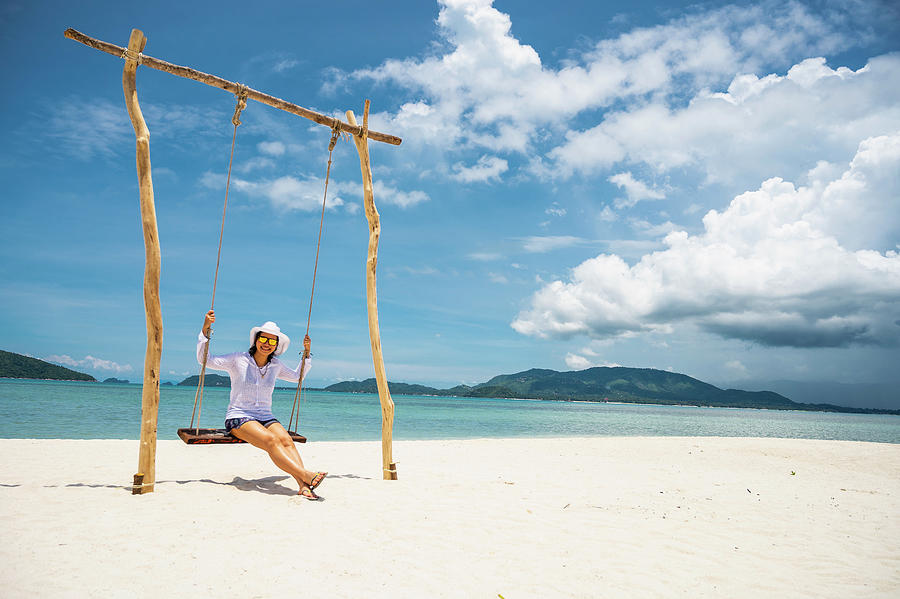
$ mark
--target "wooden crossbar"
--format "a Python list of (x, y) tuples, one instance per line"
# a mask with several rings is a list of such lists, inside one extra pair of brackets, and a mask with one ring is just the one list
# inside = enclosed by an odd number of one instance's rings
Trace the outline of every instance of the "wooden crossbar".
[[(284, 111), (297, 115), (333, 129), (337, 128), (358, 137), (364, 135), (373, 140), (399, 146), (403, 141), (399, 137), (366, 129), (361, 126), (349, 124), (338, 119), (321, 114), (300, 106), (231, 81), (187, 67), (174, 64), (142, 54), (132, 58), (137, 59), (138, 64), (181, 77), (193, 80), (237, 94), (245, 88), (248, 98)], [(127, 49), (117, 45), (92, 38), (70, 27), (64, 32), (64, 36), (87, 46), (121, 58), (125, 58)]]

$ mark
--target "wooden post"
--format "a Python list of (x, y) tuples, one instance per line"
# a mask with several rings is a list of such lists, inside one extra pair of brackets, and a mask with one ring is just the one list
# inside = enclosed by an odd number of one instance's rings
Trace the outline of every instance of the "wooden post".
[[(376, 281), (377, 252), (380, 233), (380, 219), (375, 204), (367, 133), (368, 129), (369, 99), (365, 103), (363, 122), (359, 135), (353, 137), (359, 155), (363, 182), (365, 212), (370, 230), (366, 268), (367, 310), (371, 346), (377, 385), (382, 411), (382, 434), (383, 476), (384, 480), (397, 480), (397, 469), (392, 457), (392, 432), (394, 413), (394, 404), (389, 391), (382, 352), (378, 319)], [(354, 127), (358, 126), (353, 111), (347, 111), (346, 116), (349, 124)]]
[(146, 318), (147, 340), (143, 377), (141, 426), (138, 473), (143, 475), (140, 488), (135, 477), (134, 494), (148, 493), (154, 490), (160, 374), (160, 365), (163, 334), (159, 290), (161, 259), (153, 191), (149, 150), (149, 132), (139, 106), (136, 88), (136, 73), (140, 54), (148, 41), (140, 30), (133, 29), (130, 36), (123, 74), (123, 88), (127, 108), (136, 136), (136, 159), (140, 198), (140, 209), (145, 247), (144, 300)]

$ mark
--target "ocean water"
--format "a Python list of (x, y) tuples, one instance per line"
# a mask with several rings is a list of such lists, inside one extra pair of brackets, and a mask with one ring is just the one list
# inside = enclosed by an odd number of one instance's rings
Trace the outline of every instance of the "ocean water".
[[(790, 411), (500, 399), (426, 397), (394, 395), (395, 408), (394, 438), (400, 440), (590, 436), (713, 436), (772, 437), (844, 440), (900, 443), (900, 416)], [(141, 386), (136, 384), (109, 384), (78, 382), (0, 379), (0, 438), (111, 439), (138, 439), (140, 434)], [(303, 391), (299, 432), (313, 441), (364, 441), (381, 439), (381, 413), (378, 395)], [(160, 395), (158, 438), (177, 439), (176, 429), (189, 426), (196, 388), (163, 386)], [(221, 428), (229, 396), (226, 388), (205, 389), (199, 426)], [(273, 397), (273, 412), (284, 424), (288, 422), (295, 391), (277, 390)]]

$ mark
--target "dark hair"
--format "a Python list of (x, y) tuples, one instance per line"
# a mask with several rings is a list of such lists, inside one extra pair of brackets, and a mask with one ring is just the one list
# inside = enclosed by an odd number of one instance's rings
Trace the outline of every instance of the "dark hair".
[[(254, 356), (257, 350), (255, 345), (258, 339), (258, 338), (262, 331), (258, 331), (254, 338), (253, 345), (249, 348), (248, 353), (252, 356)], [(275, 356), (275, 352), (274, 351), (268, 355), (266, 363), (270, 363)], [(276, 347), (277, 350), (277, 344)]]

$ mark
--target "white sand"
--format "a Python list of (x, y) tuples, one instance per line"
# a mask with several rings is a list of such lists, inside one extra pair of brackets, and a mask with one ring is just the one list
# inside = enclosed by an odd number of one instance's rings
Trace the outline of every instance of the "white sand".
[(394, 442), (400, 481), (381, 481), (380, 443), (313, 443), (299, 448), (309, 467), (332, 472), (319, 489), (324, 501), (314, 503), (295, 497), (296, 487), (262, 452), (248, 446), (187, 446), (178, 441), (159, 442), (157, 492), (137, 497), (129, 493), (139, 448), (137, 441), (0, 440), (0, 597), (156, 597), (178, 595), (356, 597), (819, 597), (900, 597), (900, 445), (804, 440), (711, 438), (571, 438), (567, 439)]

